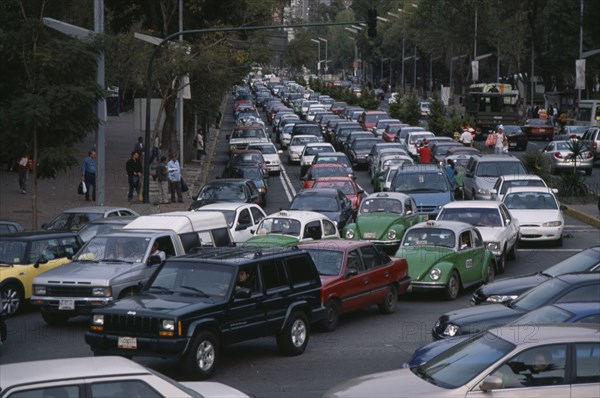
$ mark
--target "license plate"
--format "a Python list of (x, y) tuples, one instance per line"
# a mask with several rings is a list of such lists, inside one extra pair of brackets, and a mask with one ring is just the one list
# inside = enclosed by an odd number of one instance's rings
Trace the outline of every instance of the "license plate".
[(509, 143), (509, 147), (516, 147), (517, 145), (517, 143), (511, 143), (513, 142)]
[(119, 337), (118, 340), (118, 348), (123, 349), (137, 349), (137, 339), (133, 337)]
[(363, 234), (363, 238), (366, 239), (375, 239), (376, 237), (376, 233), (371, 232), (367, 232)]
[(74, 300), (66, 299), (60, 299), (59, 302), (59, 310), (73, 310), (75, 309), (75, 305)]

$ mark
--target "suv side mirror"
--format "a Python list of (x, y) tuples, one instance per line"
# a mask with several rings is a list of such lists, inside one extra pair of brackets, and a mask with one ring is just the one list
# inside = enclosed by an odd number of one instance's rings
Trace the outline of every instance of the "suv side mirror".
[(230, 139), (230, 135), (228, 133), (226, 136), (226, 140), (229, 140)]
[(148, 260), (147, 262), (147, 266), (151, 266), (153, 265), (160, 264), (162, 261), (159, 255), (151, 255)]
[(34, 268), (39, 268), (40, 264), (44, 264), (48, 263), (48, 259), (44, 256), (40, 256), (34, 265)]
[(234, 294), (234, 298), (237, 299), (241, 299), (250, 298), (251, 296), (251, 290), (248, 288), (237, 288)]

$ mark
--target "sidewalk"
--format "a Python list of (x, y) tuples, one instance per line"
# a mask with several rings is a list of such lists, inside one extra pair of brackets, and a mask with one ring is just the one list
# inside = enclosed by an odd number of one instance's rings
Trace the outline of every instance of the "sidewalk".
[[(127, 200), (128, 185), (125, 167), (138, 136), (144, 136), (143, 132), (135, 131), (134, 116), (131, 112), (122, 114), (118, 117), (108, 117), (105, 130), (106, 136), (105, 206), (115, 206), (130, 207), (141, 214), (182, 210), (187, 210), (192, 201), (191, 196), (197, 193), (206, 178), (219, 133), (218, 129), (213, 128), (206, 142), (207, 154), (202, 162), (194, 161), (182, 166), (182, 173), (190, 188), (184, 195), (184, 203), (153, 205), (158, 199), (157, 183), (150, 177), (150, 204), (129, 204)], [(80, 182), (80, 162), (68, 171), (58, 173), (56, 179), (37, 180), (38, 204), (38, 226), (32, 226), (32, 205), (33, 179), (30, 175), (27, 194), (21, 194), (18, 188), (18, 172), (8, 172), (4, 167), (0, 172), (0, 219), (18, 222), (27, 230), (41, 229), (41, 225), (51, 220), (56, 214), (65, 209), (76, 207), (95, 206), (95, 202), (86, 202), (83, 195), (77, 195), (77, 187)], [(95, 143), (95, 136), (91, 134), (81, 143), (76, 146), (75, 157), (81, 162)], [(195, 154), (195, 149), (189, 148), (188, 150)], [(151, 169), (157, 165), (155, 161)]]

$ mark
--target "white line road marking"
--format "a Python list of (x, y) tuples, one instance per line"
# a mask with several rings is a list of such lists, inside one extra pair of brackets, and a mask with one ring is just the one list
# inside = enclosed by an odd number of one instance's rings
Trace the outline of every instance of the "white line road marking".
[(280, 177), (281, 183), (284, 189), (289, 202), (291, 202), (293, 198), (296, 195), (296, 191), (293, 186), (284, 166), (282, 163)]
[(554, 252), (552, 251), (559, 252), (580, 252), (584, 250), (585, 249), (541, 249), (543, 250), (537, 249), (533, 249), (535, 248), (530, 249), (518, 248), (518, 252), (541, 252), (539, 251), (547, 252)]

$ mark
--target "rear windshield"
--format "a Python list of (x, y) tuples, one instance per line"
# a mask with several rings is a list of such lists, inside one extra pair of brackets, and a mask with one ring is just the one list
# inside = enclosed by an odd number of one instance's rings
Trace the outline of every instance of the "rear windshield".
[(501, 162), (488, 162), (480, 163), (478, 166), (475, 174), (479, 177), (498, 177), (502, 175), (515, 174), (527, 174), (522, 164), (518, 161), (512, 162), (503, 161)]

